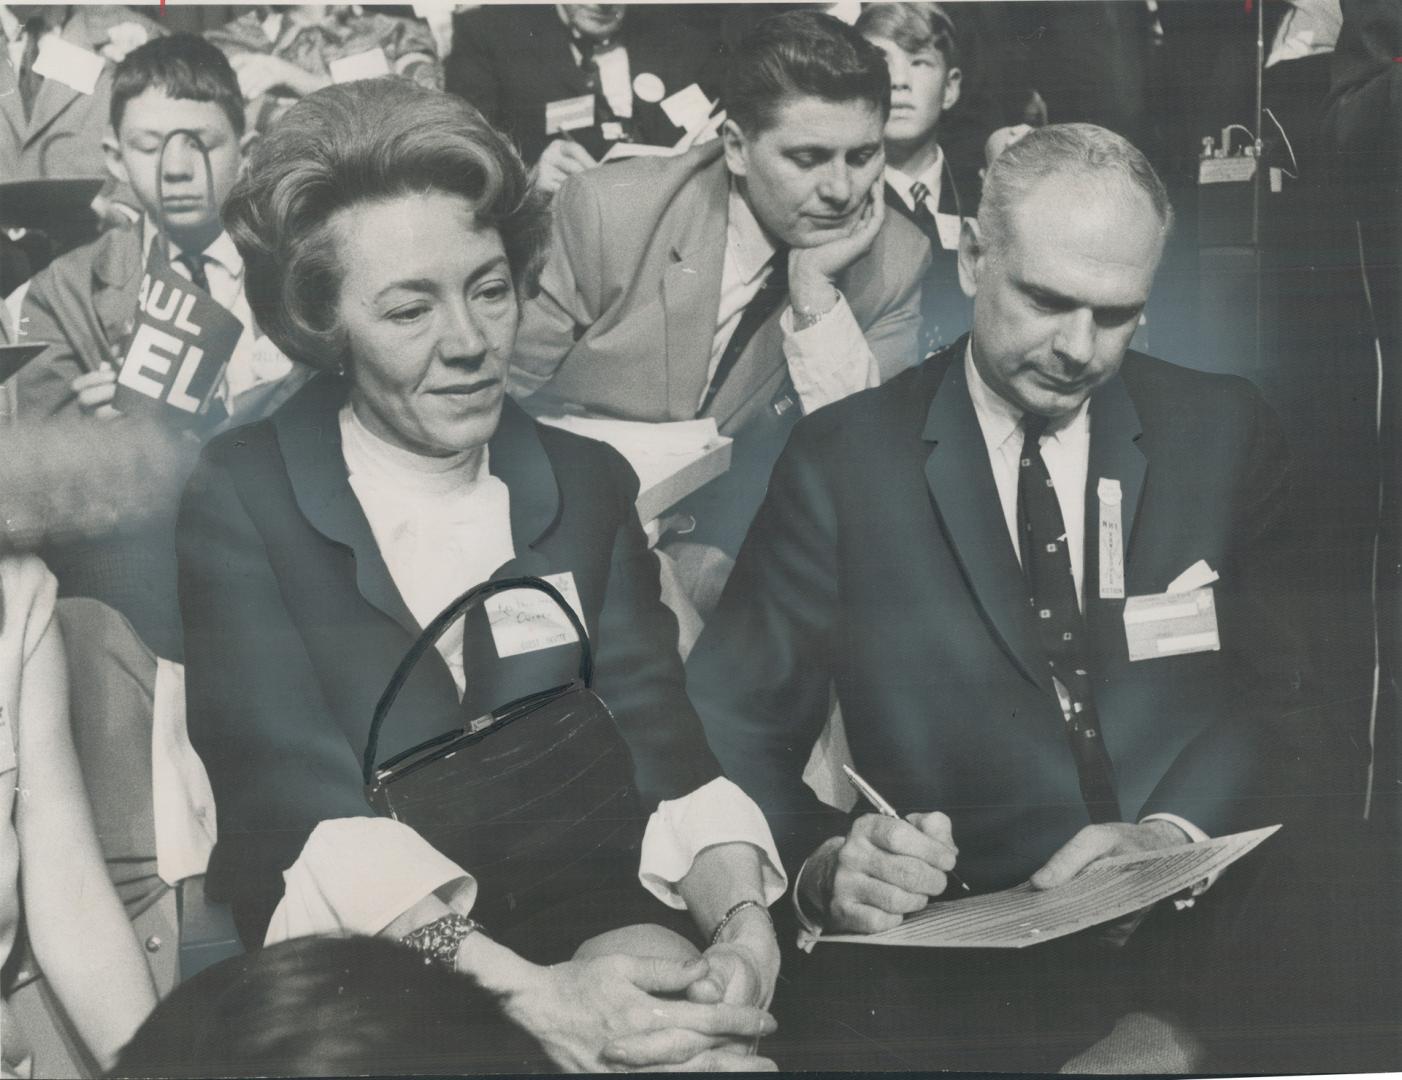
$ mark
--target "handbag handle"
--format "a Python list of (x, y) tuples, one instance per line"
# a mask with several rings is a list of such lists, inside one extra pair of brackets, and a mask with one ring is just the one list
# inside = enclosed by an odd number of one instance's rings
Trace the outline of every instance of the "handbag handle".
[(545, 593), (564, 611), (576, 633), (581, 647), (578, 676), (587, 688), (592, 682), (592, 652), (587, 632), (573, 608), (553, 585), (539, 578), (527, 576), (488, 581), (471, 588), (448, 605), (421, 633), (399, 664), (375, 708), (363, 758), (363, 777), (367, 787), (373, 782), (380, 730), (384, 720), (404, 684), (422, 656), (430, 649), (455, 621), (488, 597), (497, 593), (525, 588)]

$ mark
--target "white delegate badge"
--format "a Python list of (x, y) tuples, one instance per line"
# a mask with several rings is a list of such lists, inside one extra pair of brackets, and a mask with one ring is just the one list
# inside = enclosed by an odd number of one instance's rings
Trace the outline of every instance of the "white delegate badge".
[(1124, 613), (1129, 659), (1135, 661), (1201, 652), (1221, 650), (1212, 584), (1218, 577), (1201, 559), (1174, 582), (1166, 593), (1126, 598)]
[(649, 72), (638, 73), (633, 80), (632, 87), (634, 95), (642, 101), (655, 104), (662, 101), (666, 93), (665, 86), (661, 78)]
[(661, 107), (668, 118), (675, 126), (688, 132), (705, 124), (711, 113), (713, 104), (695, 82), (661, 101)]
[(393, 73), (383, 49), (377, 47), (366, 51), (332, 60), (328, 64), (328, 70), (333, 82), (339, 84), (387, 76)]
[(1123, 599), (1125, 595), (1124, 566), (1124, 547), (1122, 531), (1122, 493), (1118, 479), (1101, 477), (1098, 482), (1099, 521), (1098, 540), (1099, 593), (1101, 599)]
[(574, 97), (548, 102), (545, 107), (545, 134), (550, 135), (559, 132), (591, 127), (595, 124), (595, 99), (591, 93)]
[(50, 33), (41, 38), (38, 55), (33, 66), (33, 71), (47, 79), (52, 79), (84, 95), (93, 95), (106, 62), (101, 56), (89, 50), (65, 40), (56, 33)]
[[(495, 594), (484, 602), (499, 658), (505, 658), (576, 642), (578, 637), (567, 616), (553, 599), (539, 590), (524, 588)], [(559, 591), (583, 623), (584, 616), (571, 571), (566, 571), (541, 578)]]
[(601, 135), (605, 141), (613, 142), (617, 142), (623, 139), (624, 135), (624, 130), (622, 124), (617, 121), (606, 121), (601, 124)]

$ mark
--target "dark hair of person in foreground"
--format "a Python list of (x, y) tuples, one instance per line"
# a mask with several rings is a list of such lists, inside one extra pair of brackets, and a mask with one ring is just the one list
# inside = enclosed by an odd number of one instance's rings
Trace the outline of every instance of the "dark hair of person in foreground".
[(121, 1053), (112, 1077), (324, 1076), (551, 1072), (556, 1069), (532, 1037), (506, 1017), (496, 997), (471, 978), (425, 963), (418, 953), (385, 939), (363, 937), (336, 939), (307, 937), (253, 951), (212, 966), (177, 987), (158, 1006)]

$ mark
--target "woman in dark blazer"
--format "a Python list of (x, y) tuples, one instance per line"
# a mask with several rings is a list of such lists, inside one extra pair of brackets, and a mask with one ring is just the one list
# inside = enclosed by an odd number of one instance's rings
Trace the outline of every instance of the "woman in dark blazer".
[[(659, 599), (658, 570), (634, 511), (637, 478), (610, 447), (538, 426), (503, 394), (518, 319), (517, 286), (535, 260), (541, 213), (514, 150), (467, 104), (398, 80), (333, 86), (298, 103), (264, 141), (226, 208), (226, 223), (248, 266), (248, 299), (263, 330), (288, 353), (324, 370), (272, 417), (211, 442), (185, 495), (178, 531), (190, 736), (210, 771), (220, 828), (206, 883), (212, 897), (230, 899), (247, 943), (318, 933), (395, 935), (503, 993), (509, 1010), (565, 1069), (688, 1062), (697, 1068), (735, 1058), (764, 1030), (779, 959), (766, 906), (785, 884), (767, 827), (754, 804), (722, 776), (684, 692), (675, 621)], [(376, 701), (422, 627), (464, 590), (489, 578), (545, 576), (575, 598), (595, 651), (595, 689), (612, 710), (648, 820), (639, 858), (600, 864), (586, 891), (553, 901), (494, 893), (490, 867), (478, 879), (403, 823), (372, 816), (359, 765)], [(379, 760), (572, 675), (578, 648), (509, 640), (479, 607), (414, 669), (382, 731)], [(623, 924), (658, 921), (685, 907), (711, 945), (703, 955), (674, 931)], [(574, 810), (565, 802), (543, 808), (568, 823)], [(490, 912), (485, 932), (466, 913)]]

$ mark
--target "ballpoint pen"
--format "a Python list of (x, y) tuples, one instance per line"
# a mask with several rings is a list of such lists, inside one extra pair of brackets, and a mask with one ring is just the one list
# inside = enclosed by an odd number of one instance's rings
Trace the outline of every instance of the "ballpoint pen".
[[(900, 816), (890, 803), (853, 769), (844, 763), (842, 768), (853, 787), (883, 816), (900, 819)], [(966, 892), (971, 892), (970, 886), (958, 874), (951, 870), (946, 876)]]

